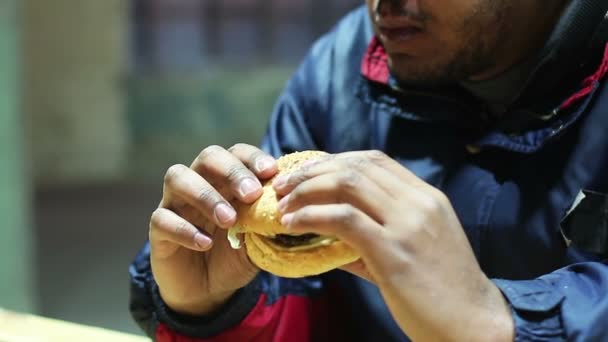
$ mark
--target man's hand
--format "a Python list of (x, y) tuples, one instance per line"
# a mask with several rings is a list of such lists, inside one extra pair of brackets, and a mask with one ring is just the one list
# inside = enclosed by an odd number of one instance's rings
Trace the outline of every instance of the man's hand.
[(183, 314), (200, 315), (209, 313), (223, 304), (235, 291), (249, 283), (259, 271), (249, 260), (244, 249), (233, 250), (227, 240), (227, 229), (236, 223), (236, 213), (231, 203), (237, 202), (252, 203), (263, 193), (259, 179), (268, 179), (277, 173), (276, 160), (253, 146), (238, 144), (228, 150), (215, 146), (205, 148), (189, 167), (182, 165), (171, 166), (165, 175), (162, 201), (158, 209), (152, 214), (149, 233), (152, 270), (163, 300), (175, 311)]
[(361, 260), (344, 268), (377, 284), (391, 312), (402, 329), (415, 341), (476, 341), (513, 340), (514, 329), (509, 309), (499, 290), (482, 272), (452, 206), (444, 194), (418, 178), (398, 163), (380, 152), (353, 152), (330, 156), (305, 163), (300, 171), (276, 179), (274, 185), (277, 192), (285, 196), (278, 204), (284, 214), (282, 221), (293, 233), (308, 232), (337, 237), (349, 244), (361, 254)]

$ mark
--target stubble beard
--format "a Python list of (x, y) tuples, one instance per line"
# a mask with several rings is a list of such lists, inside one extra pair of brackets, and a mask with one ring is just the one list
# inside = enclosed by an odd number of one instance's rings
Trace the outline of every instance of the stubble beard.
[(482, 73), (495, 67), (501, 53), (501, 40), (508, 36), (509, 28), (508, 19), (513, 10), (509, 0), (484, 0), (467, 18), (463, 19), (459, 25), (453, 29), (459, 42), (452, 51), (445, 51), (434, 58), (425, 61), (421, 59), (403, 54), (389, 54), (389, 67), (401, 85), (422, 86), (432, 86), (452, 84), (466, 80), (477, 74)]

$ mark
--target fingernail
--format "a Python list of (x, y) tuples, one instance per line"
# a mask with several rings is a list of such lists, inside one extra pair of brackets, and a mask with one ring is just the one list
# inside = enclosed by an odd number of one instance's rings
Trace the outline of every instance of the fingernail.
[(294, 213), (290, 213), (283, 215), (281, 219), (281, 223), (284, 227), (288, 228), (293, 218)]
[(249, 178), (245, 178), (247, 179), (242, 180), (240, 184), (239, 190), (241, 197), (245, 197), (256, 191), (260, 188), (260, 185), (256, 182)]
[(236, 214), (236, 212), (230, 207), (226, 204), (225, 203), (221, 203), (216, 206), (214, 213), (219, 222), (224, 223), (228, 223), (235, 218)]
[(256, 170), (259, 172), (265, 171), (274, 167), (275, 163), (276, 163), (274, 159), (270, 157), (262, 157), (256, 161)]
[(282, 175), (275, 178), (275, 180), (273, 182), (273, 186), (278, 188), (283, 186), (286, 184), (288, 177), (287, 175)]
[(288, 196), (284, 196), (278, 203), (278, 208), (280, 212), (282, 212), (286, 209), (289, 199), (290, 195), (286, 195)]
[(212, 242), (212, 240), (208, 237), (201, 233), (197, 233), (194, 238), (195, 243), (198, 248), (202, 250), (206, 250), (207, 249), (211, 246)]

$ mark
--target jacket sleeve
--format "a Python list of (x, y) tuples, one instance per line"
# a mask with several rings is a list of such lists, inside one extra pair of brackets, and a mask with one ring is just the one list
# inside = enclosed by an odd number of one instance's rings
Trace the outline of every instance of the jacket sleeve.
[(495, 279), (495, 283), (501, 290), (511, 306), (516, 330), (516, 341), (608, 341), (608, 263), (587, 262), (570, 266), (534, 280), (522, 281), (514, 281)]
[(324, 284), (321, 278), (315, 277), (295, 280), (283, 279), (261, 272), (250, 284), (236, 292), (226, 305), (212, 315), (203, 317), (191, 317), (179, 315), (168, 308), (160, 296), (150, 268), (149, 255), (149, 245), (147, 243), (130, 267), (131, 283), (131, 291), (130, 310), (133, 317), (142, 329), (154, 340), (162, 342), (194, 342), (209, 341), (213, 342), (234, 341), (281, 341), (287, 339), (297, 342), (319, 341), (326, 340), (327, 326), (327, 304)]
[[(172, 312), (163, 302), (152, 274), (149, 261), (150, 251), (147, 243), (130, 267), (131, 285), (130, 309), (133, 317), (144, 331), (151, 337), (163, 342), (210, 341), (216, 342), (227, 341), (320, 341), (325, 339), (323, 335), (326, 318), (325, 284), (321, 278), (309, 278), (296, 280), (279, 278), (263, 272), (251, 283), (238, 291), (221, 310), (208, 317), (185, 317)], [(286, 87), (273, 111), (262, 148), (276, 157), (296, 150), (321, 149), (311, 131), (306, 113), (324, 113), (322, 94), (327, 81), (326, 73), (322, 80), (318, 78), (320, 71), (316, 66), (323, 64), (326, 72), (328, 67), (325, 61), (331, 53), (332, 37), (331, 33), (317, 42)]]

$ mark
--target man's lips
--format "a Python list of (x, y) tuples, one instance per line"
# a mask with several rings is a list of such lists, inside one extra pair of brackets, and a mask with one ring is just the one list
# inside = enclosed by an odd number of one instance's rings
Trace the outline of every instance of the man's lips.
[(374, 19), (381, 40), (387, 48), (392, 45), (393, 49), (401, 49), (405, 48), (405, 43), (409, 43), (414, 38), (424, 32), (424, 21), (421, 17), (419, 19), (409, 16), (383, 15), (385, 16), (376, 16)]
[(399, 42), (405, 42), (423, 31), (420, 27), (412, 26), (390, 27), (386, 27), (380, 26), (379, 31), (382, 37), (386, 40), (391, 41), (396, 43)]

